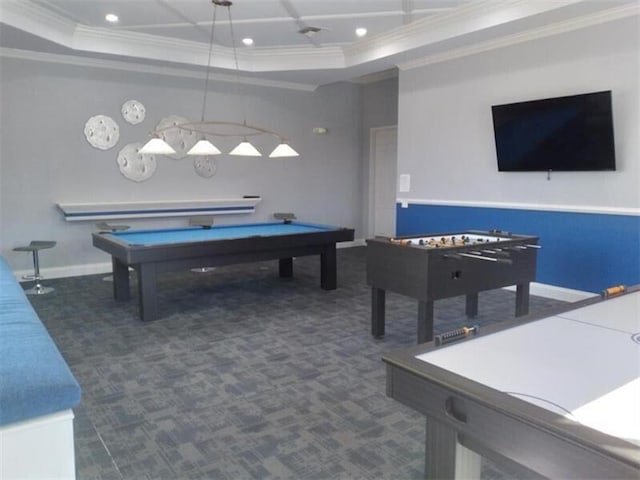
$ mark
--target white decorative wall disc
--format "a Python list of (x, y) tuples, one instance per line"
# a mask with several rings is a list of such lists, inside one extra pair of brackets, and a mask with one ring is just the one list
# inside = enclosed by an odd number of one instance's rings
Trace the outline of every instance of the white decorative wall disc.
[(103, 115), (98, 115), (90, 118), (85, 124), (84, 133), (87, 140), (93, 147), (103, 150), (109, 149), (117, 144), (119, 137), (119, 128), (116, 122), (110, 117)]
[(117, 157), (117, 161), (121, 173), (128, 179), (137, 182), (141, 182), (147, 180), (155, 173), (157, 165), (155, 155), (145, 155), (138, 153), (143, 144), (140, 142), (135, 142), (127, 145), (120, 150)]
[(177, 128), (169, 128), (175, 126), (185, 123), (189, 123), (188, 119), (175, 115), (171, 115), (161, 120), (156, 127), (156, 131), (159, 131), (158, 135), (174, 149), (177, 153), (166, 155), (175, 159), (181, 159), (187, 156), (187, 152), (196, 144), (199, 138), (195, 132), (191, 132)]
[(146, 110), (143, 104), (136, 100), (129, 100), (123, 104), (121, 110), (123, 118), (129, 123), (134, 125), (141, 123), (144, 119), (146, 114)]
[(215, 158), (208, 156), (201, 156), (194, 159), (194, 168), (197, 174), (205, 178), (209, 178), (216, 174), (217, 168), (217, 162)]

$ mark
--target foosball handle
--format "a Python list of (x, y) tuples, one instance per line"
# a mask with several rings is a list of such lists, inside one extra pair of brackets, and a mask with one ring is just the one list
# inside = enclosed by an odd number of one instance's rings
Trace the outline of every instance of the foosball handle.
[(606, 298), (623, 293), (627, 290), (625, 285), (616, 285), (618, 286), (613, 286), (606, 289), (601, 292), (602, 297)]
[(434, 338), (434, 342), (436, 346), (438, 346), (453, 342), (467, 337), (471, 335), (475, 335), (478, 333), (479, 327), (477, 324), (472, 327), (464, 327), (447, 332), (443, 334), (437, 335)]

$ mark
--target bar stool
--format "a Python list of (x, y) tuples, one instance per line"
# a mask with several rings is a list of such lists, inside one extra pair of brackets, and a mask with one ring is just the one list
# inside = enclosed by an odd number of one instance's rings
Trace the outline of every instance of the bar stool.
[(29, 245), (14, 248), (13, 251), (32, 252), (34, 265), (34, 275), (27, 275), (23, 276), (23, 279), (34, 280), (35, 284), (31, 289), (25, 290), (25, 293), (31, 295), (40, 295), (49, 293), (55, 290), (53, 289), (55, 288), (43, 286), (40, 281), (44, 278), (40, 275), (39, 264), (39, 250), (51, 248), (55, 246), (57, 242), (55, 241), (31, 241)]
[(297, 218), (294, 213), (288, 212), (274, 212), (273, 215), (274, 219), (279, 220), (283, 220), (284, 223), (290, 223)]
[(113, 233), (127, 230), (131, 227), (127, 225), (115, 225), (109, 224), (105, 222), (100, 222), (95, 224), (98, 229), (100, 234), (101, 233)]
[[(100, 233), (114, 233), (127, 230), (131, 227), (127, 225), (115, 225), (109, 224), (105, 222), (100, 222), (96, 224), (96, 228), (97, 227)], [(113, 282), (113, 275), (109, 275), (102, 278), (103, 281)]]
[[(198, 216), (196, 217), (190, 217), (188, 221), (189, 226), (199, 226), (204, 229), (208, 229), (212, 227), (214, 222), (213, 217), (207, 216)], [(206, 273), (215, 270), (215, 267), (197, 267), (190, 270), (198, 273)]]

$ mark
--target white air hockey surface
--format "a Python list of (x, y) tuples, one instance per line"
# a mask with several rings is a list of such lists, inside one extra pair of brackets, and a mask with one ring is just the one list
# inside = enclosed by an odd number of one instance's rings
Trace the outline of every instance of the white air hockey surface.
[(416, 358), (552, 411), (599, 431), (640, 445), (640, 344), (637, 339), (640, 332), (640, 291), (511, 328), (464, 342), (447, 346), (416, 356)]

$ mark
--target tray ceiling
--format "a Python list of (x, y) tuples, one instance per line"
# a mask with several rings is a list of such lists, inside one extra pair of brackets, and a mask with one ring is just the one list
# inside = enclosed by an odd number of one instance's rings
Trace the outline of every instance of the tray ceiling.
[[(417, 64), (440, 61), (537, 37), (550, 35), (639, 13), (638, 0), (254, 0), (235, 0), (231, 8), (239, 66), (243, 76), (314, 86), (338, 81), (351, 80)], [(213, 10), (211, 0), (0, 0), (0, 44), (3, 54), (16, 56), (16, 51), (36, 52), (77, 57), (170, 66), (198, 70), (207, 65)], [(235, 68), (227, 8), (218, 8), (214, 34), (215, 39), (211, 63), (214, 71), (234, 73)], [(120, 19), (115, 25), (104, 21), (107, 13), (116, 13)], [(369, 33), (361, 39), (354, 34), (357, 27), (365, 27)], [(298, 31), (310, 27), (319, 29), (318, 33), (305, 35)], [(246, 48), (240, 41), (246, 37), (253, 38), (254, 45)]]

